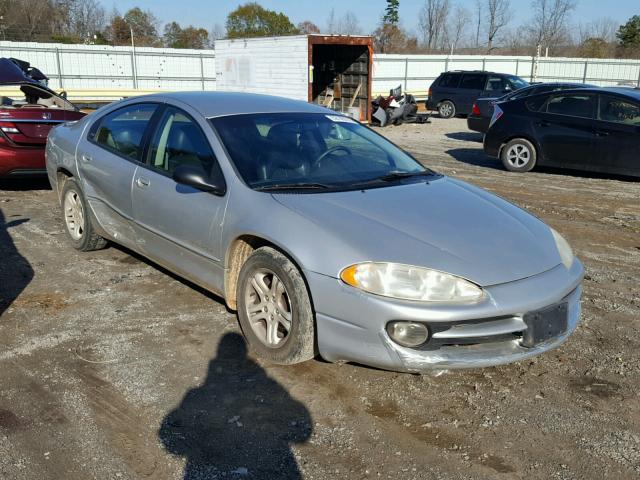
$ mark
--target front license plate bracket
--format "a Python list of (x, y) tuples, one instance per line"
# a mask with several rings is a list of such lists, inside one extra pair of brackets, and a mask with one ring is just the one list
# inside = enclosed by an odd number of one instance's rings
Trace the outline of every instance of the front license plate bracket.
[(525, 347), (533, 347), (540, 343), (560, 335), (567, 331), (568, 317), (568, 304), (564, 302), (539, 310), (527, 313), (522, 317), (528, 328), (524, 331), (521, 344)]

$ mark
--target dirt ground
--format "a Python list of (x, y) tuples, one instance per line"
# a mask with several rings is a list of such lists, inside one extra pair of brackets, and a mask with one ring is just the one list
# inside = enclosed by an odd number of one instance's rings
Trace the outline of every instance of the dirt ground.
[(387, 372), (350, 364), (332, 364), (317, 360), (290, 367), (270, 365), (250, 356), (239, 338), (236, 317), (216, 298), (117, 246), (86, 254), (75, 252), (66, 240), (53, 192), (43, 183), (4, 184), (0, 196), (0, 479), (203, 479), (207, 478), (390, 479), (628, 479), (640, 477), (640, 181), (547, 170), (523, 174), (510, 174), (482, 153), (480, 136), (467, 131), (464, 119), (434, 120), (431, 124), (394, 127), (379, 130), (440, 172), (483, 186), (531, 211), (565, 235), (586, 267), (582, 320), (575, 334), (559, 349), (529, 361), (500, 367), (420, 376)]

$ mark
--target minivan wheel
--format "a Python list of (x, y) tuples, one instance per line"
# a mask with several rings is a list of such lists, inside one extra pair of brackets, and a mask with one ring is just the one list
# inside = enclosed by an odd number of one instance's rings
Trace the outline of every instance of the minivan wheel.
[(107, 242), (104, 238), (95, 233), (94, 227), (92, 223), (90, 211), (87, 206), (82, 192), (77, 183), (74, 179), (70, 178), (65, 181), (61, 195), (61, 204), (65, 229), (68, 237), (73, 247), (78, 250), (83, 251), (90, 251), (104, 248)]
[(533, 144), (527, 140), (522, 138), (518, 138), (510, 141), (501, 149), (501, 159), (503, 164), (507, 170), (515, 172), (527, 172), (533, 169), (537, 160), (537, 153)]
[(263, 247), (256, 250), (245, 262), (239, 274), (237, 293), (238, 314), (240, 325), (249, 345), (260, 357), (278, 364), (295, 364), (311, 359), (316, 355), (315, 339), (314, 315), (309, 294), (304, 280), (300, 271), (284, 254), (270, 247)]
[(456, 109), (455, 104), (451, 101), (445, 100), (438, 105), (438, 109), (439, 115), (443, 118), (448, 119), (454, 117), (456, 113)]

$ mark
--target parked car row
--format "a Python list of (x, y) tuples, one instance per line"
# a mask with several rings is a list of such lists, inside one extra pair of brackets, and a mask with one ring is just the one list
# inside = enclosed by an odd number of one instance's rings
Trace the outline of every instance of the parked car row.
[(526, 173), (538, 165), (559, 167), (640, 177), (640, 101), (640, 89), (622, 87), (612, 88), (573, 83), (546, 83), (530, 84), (512, 75), (478, 71), (452, 71), (441, 74), (432, 84), (426, 104), (428, 109), (437, 110), (444, 119), (457, 115), (467, 115), (468, 129), (484, 133), (484, 151), (490, 156), (500, 159), (507, 170)]

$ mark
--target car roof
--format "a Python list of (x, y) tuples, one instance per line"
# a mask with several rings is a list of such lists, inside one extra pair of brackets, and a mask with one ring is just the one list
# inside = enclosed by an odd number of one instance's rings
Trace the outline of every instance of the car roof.
[(450, 73), (478, 73), (495, 75), (512, 76), (516, 76), (515, 74), (511, 74), (507, 73), (497, 72), (482, 70), (449, 70), (440, 74), (442, 75)]
[(564, 94), (577, 93), (581, 94), (590, 93), (613, 93), (629, 97), (634, 100), (640, 101), (640, 89), (633, 87), (590, 87), (586, 88), (574, 88), (562, 90), (562, 92), (545, 92), (540, 95), (559, 94)]
[(162, 101), (170, 99), (185, 103), (198, 111), (202, 115), (208, 118), (241, 114), (264, 113), (293, 113), (326, 113), (341, 114), (326, 108), (303, 101), (268, 95), (238, 92), (186, 91), (147, 95), (139, 98), (150, 99), (156, 99)]

